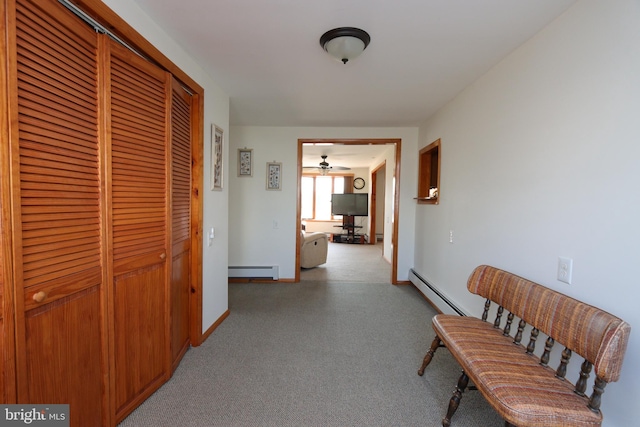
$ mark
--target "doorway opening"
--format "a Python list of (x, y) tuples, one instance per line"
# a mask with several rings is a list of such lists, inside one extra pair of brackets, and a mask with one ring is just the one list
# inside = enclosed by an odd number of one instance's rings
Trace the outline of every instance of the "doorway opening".
[[(298, 139), (298, 162), (296, 229), (296, 253), (295, 282), (300, 282), (300, 256), (302, 221), (301, 213), (302, 209), (303, 152), (305, 147), (330, 146), (347, 146), (351, 148), (355, 146), (367, 146), (382, 147), (387, 145), (393, 154), (389, 160), (390, 168), (386, 159), (373, 166), (367, 166), (370, 172), (370, 180), (369, 195), (371, 199), (371, 214), (368, 241), (374, 245), (377, 239), (376, 235), (382, 234), (383, 242), (390, 246), (391, 275), (390, 282), (398, 285), (397, 272), (398, 257), (399, 195), (399, 182), (401, 139), (393, 139)], [(380, 205), (387, 207), (380, 214)], [(375, 180), (376, 189), (371, 189)], [(383, 220), (388, 217), (388, 221)]]

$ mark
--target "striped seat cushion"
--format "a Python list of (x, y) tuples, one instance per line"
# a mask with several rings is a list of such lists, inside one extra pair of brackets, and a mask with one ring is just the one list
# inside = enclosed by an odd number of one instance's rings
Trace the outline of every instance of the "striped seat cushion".
[(574, 385), (569, 381), (556, 378), (554, 370), (540, 365), (538, 357), (527, 355), (523, 346), (514, 345), (512, 337), (503, 336), (502, 331), (491, 324), (475, 318), (441, 314), (435, 316), (432, 323), (434, 330), (491, 406), (507, 421), (520, 427), (531, 426), (600, 426), (602, 421), (601, 413), (591, 411), (587, 406), (589, 400), (574, 393)]

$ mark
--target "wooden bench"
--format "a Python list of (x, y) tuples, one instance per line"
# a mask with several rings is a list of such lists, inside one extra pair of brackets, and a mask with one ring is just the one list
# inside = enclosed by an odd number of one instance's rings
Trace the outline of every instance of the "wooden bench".
[[(478, 266), (468, 279), (468, 291), (486, 298), (482, 319), (453, 315), (437, 314), (432, 322), (436, 335), (417, 374), (422, 375), (438, 347), (445, 345), (463, 369), (442, 424), (448, 426), (470, 381), (504, 420), (506, 426), (600, 426), (603, 419), (600, 409), (601, 396), (607, 383), (618, 381), (630, 331), (630, 325), (609, 313), (502, 270), (488, 266)], [(576, 384), (572, 383), (565, 378), (572, 353), (583, 357)], [(555, 341), (564, 347), (556, 370), (548, 366)], [(548, 335), (540, 359), (533, 354), (539, 333)], [(586, 396), (588, 378), (592, 369), (596, 372), (591, 396)], [(498, 305), (494, 323), (486, 322), (492, 301)], [(525, 329), (531, 329), (527, 347), (521, 343)]]

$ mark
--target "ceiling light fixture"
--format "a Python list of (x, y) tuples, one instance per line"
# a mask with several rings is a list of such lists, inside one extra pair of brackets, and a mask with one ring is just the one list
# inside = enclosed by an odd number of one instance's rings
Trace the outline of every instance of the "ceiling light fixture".
[(343, 27), (330, 30), (323, 34), (320, 39), (320, 44), (325, 51), (338, 60), (345, 64), (350, 60), (360, 55), (370, 43), (370, 37), (368, 33), (360, 29), (351, 27)]

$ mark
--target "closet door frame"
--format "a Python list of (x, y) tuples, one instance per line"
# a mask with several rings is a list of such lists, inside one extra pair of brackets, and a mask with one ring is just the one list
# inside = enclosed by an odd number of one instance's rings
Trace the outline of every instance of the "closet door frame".
[(3, 19), (0, 25), (0, 48), (3, 52), (7, 53), (0, 64), (0, 128), (2, 133), (0, 137), (0, 302), (0, 317), (2, 321), (0, 325), (0, 403), (12, 403), (16, 401), (16, 392), (14, 312), (13, 265), (12, 259), (11, 206), (10, 200), (11, 188), (10, 178), (11, 174), (10, 155), (9, 112), (10, 94), (8, 90), (8, 65), (16, 60), (14, 52), (11, 56), (7, 50), (9, 43), (6, 25), (7, 21), (7, 5), (5, 1), (0, 1), (0, 15)]

